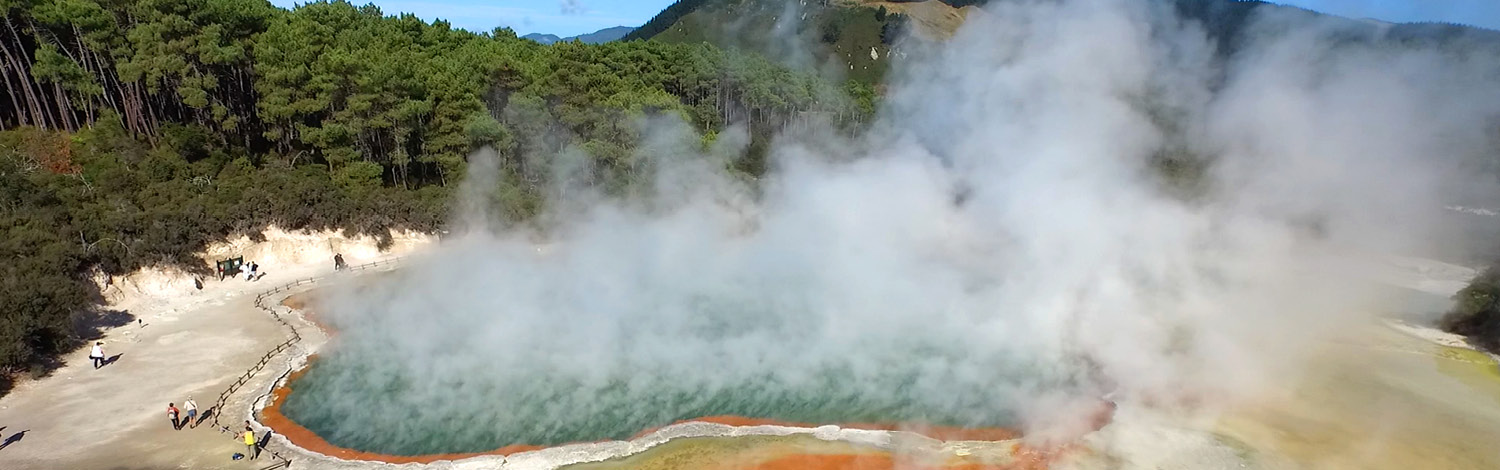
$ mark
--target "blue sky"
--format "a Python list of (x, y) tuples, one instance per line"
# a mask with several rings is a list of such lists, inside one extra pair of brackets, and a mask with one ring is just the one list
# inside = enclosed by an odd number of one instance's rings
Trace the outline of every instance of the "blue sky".
[[(507, 26), (522, 35), (535, 32), (556, 34), (560, 36), (570, 36), (588, 33), (612, 26), (639, 26), (673, 2), (673, 0), (348, 0), (357, 5), (372, 3), (378, 6), (387, 16), (409, 11), (426, 20), (445, 19), (456, 27), (477, 31), (488, 31), (498, 26)], [(307, 0), (269, 0), (276, 6), (289, 7)]]
[(1277, 2), (1337, 15), (1355, 18), (1370, 18), (1393, 22), (1408, 22), (1435, 21), (1466, 24), (1500, 30), (1500, 0), (1287, 0)]
[[(375, 3), (388, 15), (409, 11), (427, 20), (444, 18), (457, 27), (479, 31), (487, 31), (497, 26), (507, 26), (521, 34), (537, 32), (571, 36), (619, 25), (640, 26), (674, 0), (350, 0), (354, 4)], [(1376, 19), (1393, 22), (1440, 21), (1469, 24), (1500, 30), (1500, 0), (1285, 0), (1278, 2), (1349, 17)], [(274, 5), (289, 7), (299, 2), (295, 0), (271, 0)]]

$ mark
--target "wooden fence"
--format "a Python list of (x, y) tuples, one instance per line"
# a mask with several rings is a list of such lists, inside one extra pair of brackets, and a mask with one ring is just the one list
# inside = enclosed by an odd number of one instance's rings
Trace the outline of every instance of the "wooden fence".
[[(222, 433), (226, 433), (238, 439), (239, 433), (220, 423), (220, 418), (227, 400), (269, 364), (274, 357), (291, 348), (302, 339), (298, 330), (270, 305), (266, 304), (267, 300), (275, 295), (301, 286), (313, 284), (326, 278), (326, 275), (295, 280), (256, 295), (254, 302), (255, 307), (268, 313), (289, 331), (289, 338), (277, 345), (265, 354), (222, 393), (218, 397), (210, 409), (214, 411), (212, 418), (213, 427)], [(404, 257), (399, 257), (348, 267), (344, 270), (351, 272), (366, 270), (399, 263)], [(290, 467), (292, 460), (269, 448), (263, 450), (269, 452), (278, 462), (261, 470)]]

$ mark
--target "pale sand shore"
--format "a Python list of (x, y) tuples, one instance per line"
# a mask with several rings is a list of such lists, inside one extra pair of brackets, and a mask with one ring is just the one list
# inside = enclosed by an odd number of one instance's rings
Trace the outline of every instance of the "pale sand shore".
[(1492, 444), (1500, 440), (1500, 372), (1492, 358), (1469, 350), (1446, 346), (1380, 323), (1358, 328), (1360, 340), (1327, 344), (1297, 377), (1287, 377), (1286, 389), (1226, 412), (1217, 423), (1215, 431), (1239, 441), (1252, 452), (1259, 469), (1500, 469), (1500, 448)]
[[(1475, 350), (1464, 338), (1409, 319), (1377, 319), (1366, 325), (1353, 325), (1338, 338), (1333, 338), (1306, 363), (1298, 377), (1288, 377), (1283, 390), (1224, 413), (1215, 425), (1215, 431), (1242, 444), (1255, 462), (1254, 468), (1279, 469), (1500, 469), (1500, 429), (1500, 367), (1493, 356)], [(1411, 305), (1443, 305), (1478, 272), (1457, 265), (1412, 258), (1394, 258), (1387, 266), (1396, 268), (1380, 275), (1392, 285), (1408, 289), (1412, 297), (1428, 296)], [(1427, 321), (1436, 321), (1432, 312), (1417, 312)]]
[[(268, 351), (286, 339), (286, 332), (272, 317), (252, 306), (253, 296), (276, 285), (332, 271), (330, 248), (343, 252), (351, 264), (392, 256), (373, 249), (372, 240), (347, 240), (332, 234), (280, 234), (261, 244), (244, 241), (211, 248), (216, 255), (247, 253), (246, 261), (257, 260), (266, 276), (258, 281), (205, 279), (202, 291), (192, 287), (192, 277), (152, 271), (116, 280), (106, 292), (113, 302), (107, 308), (128, 312), (141, 320), (103, 332), (107, 355), (123, 354), (116, 362), (95, 371), (85, 348), (68, 355), (63, 366), (45, 378), (21, 382), (0, 401), (0, 426), (6, 436), (25, 430), (24, 438), (0, 451), (0, 469), (77, 470), (104, 469), (260, 469), (272, 463), (269, 459), (232, 461), (230, 455), (246, 449), (229, 435), (215, 431), (207, 420), (195, 429), (172, 430), (166, 411), (168, 402), (180, 404), (191, 395), (200, 406), (200, 413), (213, 405), (217, 397)], [(242, 428), (254, 391), (248, 385), (227, 402), (220, 421)], [(400, 241), (395, 248), (406, 252), (426, 242), (418, 239)], [(280, 372), (275, 364), (259, 374), (259, 378)]]

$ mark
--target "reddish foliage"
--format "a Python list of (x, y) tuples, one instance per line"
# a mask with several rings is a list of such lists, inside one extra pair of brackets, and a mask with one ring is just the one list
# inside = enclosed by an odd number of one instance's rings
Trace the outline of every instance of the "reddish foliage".
[(19, 139), (13, 143), (20, 154), (33, 161), (38, 163), (48, 171), (57, 174), (78, 174), (82, 168), (72, 160), (72, 142), (68, 134), (61, 132), (56, 132), (33, 128), (18, 128), (12, 134)]

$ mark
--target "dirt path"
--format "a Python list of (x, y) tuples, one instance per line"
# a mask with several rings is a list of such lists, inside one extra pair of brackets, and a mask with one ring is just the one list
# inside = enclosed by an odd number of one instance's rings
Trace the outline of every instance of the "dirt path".
[[(23, 383), (0, 401), (0, 434), (8, 437), (25, 430), (20, 440), (0, 449), (0, 469), (141, 469), (201, 468), (242, 469), (262, 468), (272, 463), (268, 459), (232, 461), (230, 456), (245, 449), (229, 435), (216, 431), (207, 420), (195, 429), (173, 430), (166, 413), (167, 404), (193, 397), (202, 411), (212, 406), (217, 396), (272, 348), (287, 338), (281, 325), (251, 304), (256, 294), (292, 280), (326, 273), (332, 266), (318, 266), (279, 270), (263, 265), (268, 274), (254, 283), (240, 279), (206, 282), (202, 291), (174, 298), (137, 297), (114, 306), (142, 320), (105, 332), (106, 355), (122, 354), (115, 362), (95, 371), (84, 349), (67, 356), (65, 365), (47, 377)], [(253, 391), (246, 386), (223, 411), (223, 424), (243, 423)], [(272, 365), (258, 375), (272, 375), (282, 372)]]

